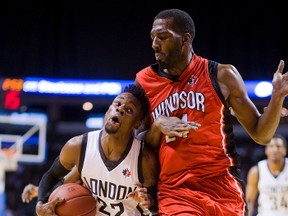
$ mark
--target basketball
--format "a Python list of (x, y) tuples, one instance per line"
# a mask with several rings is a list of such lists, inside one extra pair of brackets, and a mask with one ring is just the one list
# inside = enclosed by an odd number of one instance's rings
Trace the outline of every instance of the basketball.
[(48, 201), (52, 201), (58, 197), (61, 198), (65, 198), (65, 202), (57, 206), (55, 210), (56, 214), (60, 216), (95, 216), (96, 214), (96, 202), (90, 191), (88, 189), (81, 185), (76, 183), (68, 183), (60, 186), (55, 189), (50, 195)]

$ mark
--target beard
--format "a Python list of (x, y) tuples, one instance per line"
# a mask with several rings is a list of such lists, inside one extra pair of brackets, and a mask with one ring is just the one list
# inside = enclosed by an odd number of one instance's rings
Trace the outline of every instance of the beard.
[(105, 128), (105, 132), (109, 134), (116, 134), (118, 130), (118, 128), (114, 128), (108, 127), (110, 126), (106, 124), (104, 130)]
[(166, 58), (161, 60), (156, 61), (158, 64), (160, 69), (163, 70), (165, 69), (169, 71), (170, 70), (176, 66), (174, 65), (177, 65), (179, 61), (179, 56), (177, 55), (175, 55), (172, 53), (168, 55), (166, 55)]
[(161, 61), (157, 61), (158, 64), (160, 69), (162, 70), (167, 69), (167, 65), (166, 62)]

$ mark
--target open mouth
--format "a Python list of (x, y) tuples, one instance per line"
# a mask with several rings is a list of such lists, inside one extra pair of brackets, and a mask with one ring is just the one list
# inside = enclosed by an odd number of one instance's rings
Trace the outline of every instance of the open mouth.
[(111, 123), (115, 124), (119, 124), (120, 123), (118, 117), (114, 116), (116, 117), (112, 117), (111, 119)]

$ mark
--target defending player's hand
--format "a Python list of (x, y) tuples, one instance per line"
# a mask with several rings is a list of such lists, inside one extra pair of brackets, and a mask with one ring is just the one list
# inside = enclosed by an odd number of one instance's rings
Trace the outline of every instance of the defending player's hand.
[(186, 122), (182, 120), (177, 117), (173, 117), (159, 116), (155, 121), (155, 122), (157, 126), (164, 135), (171, 136), (171, 137), (176, 136), (186, 138), (189, 131), (193, 130), (197, 130), (201, 125), (198, 123), (190, 121)]
[(38, 187), (32, 184), (29, 184), (25, 186), (21, 195), (22, 201), (24, 203), (28, 203), (34, 198), (38, 196)]
[(278, 66), (277, 70), (274, 74), (272, 82), (273, 88), (273, 92), (283, 97), (287, 96), (288, 94), (288, 72), (287, 72), (283, 74), (284, 67), (285, 65), (283, 60), (281, 60)]
[(41, 201), (37, 202), (36, 208), (36, 212), (37, 216), (57, 216), (57, 213), (56, 215), (55, 210), (56, 206), (57, 206), (65, 202), (65, 199), (63, 198), (56, 198), (56, 199), (50, 202), (44, 203), (44, 205)]

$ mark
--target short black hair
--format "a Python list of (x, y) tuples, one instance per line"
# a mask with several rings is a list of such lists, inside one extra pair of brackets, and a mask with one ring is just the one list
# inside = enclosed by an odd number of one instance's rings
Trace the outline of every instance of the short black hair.
[(188, 33), (191, 35), (192, 39), (192, 42), (195, 36), (195, 27), (194, 22), (191, 16), (186, 12), (182, 10), (178, 9), (168, 9), (160, 12), (155, 16), (154, 20), (159, 19), (167, 19), (172, 18), (173, 20), (173, 29), (179, 33), (181, 34)]
[(142, 109), (142, 113), (141, 120), (145, 118), (149, 111), (149, 102), (145, 92), (141, 86), (132, 84), (125, 87), (123, 92), (128, 92), (132, 94), (135, 98), (137, 98), (141, 105)]
[(282, 140), (284, 144), (284, 146), (287, 150), (287, 141), (285, 137), (283, 135), (279, 134), (274, 134), (273, 138), (278, 138)]

